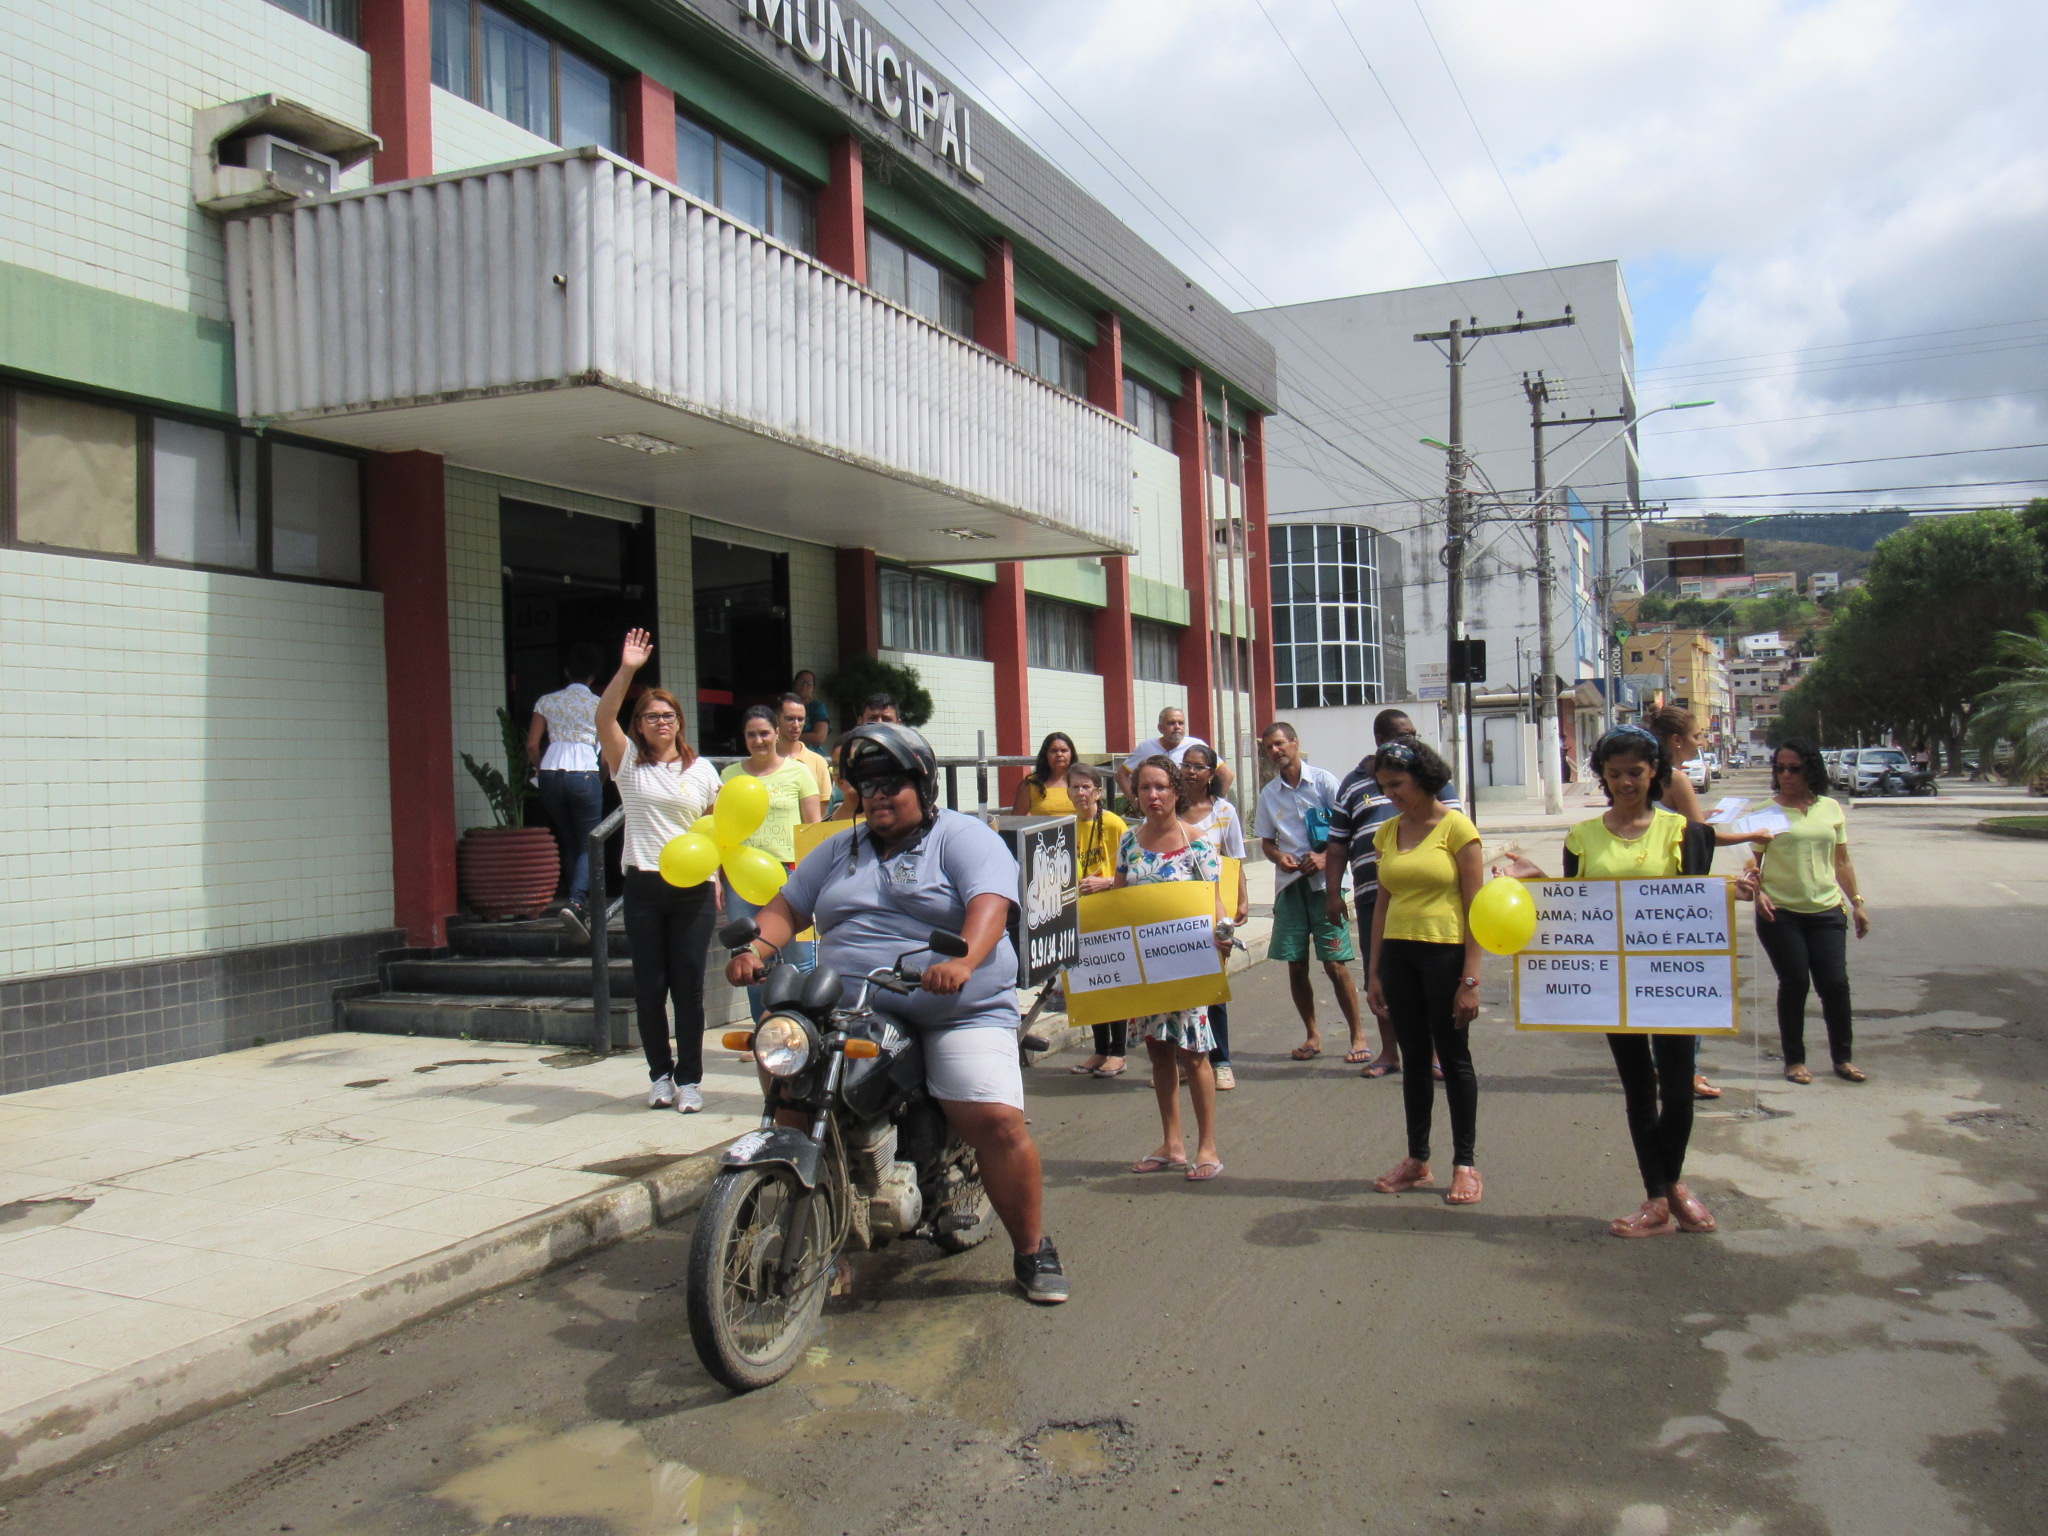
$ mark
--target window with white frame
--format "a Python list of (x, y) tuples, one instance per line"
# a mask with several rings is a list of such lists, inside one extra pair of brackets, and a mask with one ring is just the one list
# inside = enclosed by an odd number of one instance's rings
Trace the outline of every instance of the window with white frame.
[(687, 192), (796, 249), (814, 255), (816, 246), (815, 194), (811, 188), (710, 129), (679, 113), (676, 118), (678, 184)]
[(570, 147), (592, 144), (615, 150), (620, 147), (618, 91), (613, 77), (597, 64), (484, 0), (431, 0), (431, 76), (433, 83), (539, 136)]
[(884, 566), (877, 571), (881, 617), (881, 640), (883, 648), (968, 659), (984, 659), (983, 588), (978, 584), (930, 571)]
[(1018, 365), (1043, 381), (1070, 394), (1085, 398), (1087, 393), (1087, 353), (1085, 349), (1043, 324), (1020, 312), (1017, 316)]
[(973, 289), (969, 281), (872, 226), (868, 232), (868, 286), (879, 295), (906, 308), (959, 337), (971, 340), (974, 332)]
[(1381, 701), (1383, 680), (1375, 535), (1372, 529), (1356, 524), (1285, 523), (1270, 529), (1273, 658), (1277, 701), (1282, 709), (1372, 704)]
[(1094, 611), (1077, 605), (1035, 596), (1026, 598), (1026, 613), (1028, 666), (1081, 673), (1094, 673)]
[(1173, 400), (1127, 373), (1123, 381), (1123, 418), (1147, 441), (1169, 452), (1174, 451), (1172, 415)]

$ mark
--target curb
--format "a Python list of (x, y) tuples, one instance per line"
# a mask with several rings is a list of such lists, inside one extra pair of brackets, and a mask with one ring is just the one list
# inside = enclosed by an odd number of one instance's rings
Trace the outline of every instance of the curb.
[(683, 1216), (701, 1204), (723, 1150), (722, 1145), (436, 1252), (247, 1322), (88, 1383), (0, 1414), (0, 1500), (41, 1481), (242, 1399), (425, 1319)]
[(1991, 835), (2012, 838), (2048, 840), (2048, 827), (2015, 825), (2016, 822), (2041, 820), (2036, 816), (2016, 816), (1981, 820), (1976, 825), (1978, 831)]

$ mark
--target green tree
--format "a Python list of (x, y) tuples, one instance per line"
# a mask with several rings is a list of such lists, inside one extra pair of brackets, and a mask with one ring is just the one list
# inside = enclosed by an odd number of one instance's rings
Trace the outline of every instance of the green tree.
[(1999, 741), (2013, 744), (2012, 779), (2028, 784), (2048, 772), (2048, 611), (2029, 615), (2029, 632), (2008, 631), (1997, 636), (1995, 654), (2002, 680), (1978, 696), (1971, 735), (1988, 765)]

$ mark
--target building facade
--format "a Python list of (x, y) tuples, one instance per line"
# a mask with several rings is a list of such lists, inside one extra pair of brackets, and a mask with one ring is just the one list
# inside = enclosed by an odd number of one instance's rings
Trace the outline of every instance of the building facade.
[(12, 71), (0, 252), (0, 572), (12, 890), (0, 929), (0, 1090), (28, 1087), (329, 1027), (336, 989), (368, 984), (380, 951), (445, 943), (461, 830), (488, 819), (462, 755), (503, 763), (499, 711), (520, 724), (574, 642), (656, 632), (655, 680), (695, 706), (698, 745), (730, 750), (739, 709), (855, 655), (913, 662), (937, 702), (929, 732), (942, 753), (1026, 753), (1057, 727), (1090, 753), (1129, 750), (1164, 704), (1185, 706), (1195, 733), (1233, 745), (1273, 706), (1266, 609), (1266, 420), (1278, 397), (1274, 350), (857, 6), (838, 0), (190, 0), (177, 7), (30, 0), (0, 15)]

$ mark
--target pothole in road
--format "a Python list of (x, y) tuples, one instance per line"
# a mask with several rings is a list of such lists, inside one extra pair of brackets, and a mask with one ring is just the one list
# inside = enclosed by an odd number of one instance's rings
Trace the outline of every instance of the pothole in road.
[(2025, 1114), (2000, 1110), (1987, 1110), (1951, 1114), (1945, 1117), (1946, 1124), (1960, 1128), (1994, 1134), (2018, 1132), (2034, 1128), (2035, 1122)]
[(1014, 1455), (1054, 1477), (1066, 1481), (1095, 1481), (1124, 1476), (1133, 1469), (1135, 1436), (1129, 1423), (1120, 1416), (1082, 1421), (1055, 1421), (1043, 1424), (1020, 1439), (1011, 1448)]
[(17, 1200), (0, 1205), (0, 1231), (19, 1231), (64, 1224), (91, 1207), (95, 1202), (94, 1198), (55, 1197), (51, 1198)]

